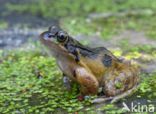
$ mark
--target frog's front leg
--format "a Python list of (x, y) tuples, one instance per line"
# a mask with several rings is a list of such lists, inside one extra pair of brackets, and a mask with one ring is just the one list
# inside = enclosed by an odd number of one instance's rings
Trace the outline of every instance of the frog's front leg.
[(85, 96), (86, 95), (97, 95), (98, 91), (99, 85), (98, 81), (92, 73), (86, 69), (82, 67), (78, 67), (80, 68), (76, 68), (74, 72), (74, 76), (79, 84), (80, 84), (81, 88), (80, 89), (81, 95)]
[(69, 91), (71, 90), (71, 86), (72, 82), (69, 77), (64, 74), (63, 75), (63, 83), (66, 89)]
[(76, 47), (74, 51), (75, 57), (75, 61), (78, 62), (80, 61), (80, 56), (79, 51)]
[(70, 45), (66, 45), (66, 47), (69, 52), (70, 53), (74, 55), (75, 57), (75, 61), (78, 62), (80, 61), (80, 56), (78, 48), (74, 47), (76, 46)]

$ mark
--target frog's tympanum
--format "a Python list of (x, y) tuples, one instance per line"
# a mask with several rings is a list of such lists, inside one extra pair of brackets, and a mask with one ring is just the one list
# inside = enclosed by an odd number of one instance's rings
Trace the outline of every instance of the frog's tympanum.
[(103, 96), (94, 100), (93, 102), (101, 102), (110, 99), (113, 101), (128, 95), (133, 91), (135, 90), (137, 86), (139, 81), (138, 72), (139, 72), (135, 66), (124, 60), (119, 59), (116, 57), (108, 50), (104, 47), (91, 48), (83, 45), (76, 40), (74, 39), (70, 36), (64, 31), (58, 27), (54, 26), (51, 26), (48, 31), (43, 32), (40, 36), (40, 41), (48, 48), (50, 52), (56, 59), (59, 67), (63, 73), (63, 80), (67, 88), (70, 89), (70, 83), (74, 82), (79, 84), (80, 86), (80, 92), (81, 96), (92, 95), (97, 95), (99, 94), (99, 90), (101, 89), (100, 94), (104, 95)]

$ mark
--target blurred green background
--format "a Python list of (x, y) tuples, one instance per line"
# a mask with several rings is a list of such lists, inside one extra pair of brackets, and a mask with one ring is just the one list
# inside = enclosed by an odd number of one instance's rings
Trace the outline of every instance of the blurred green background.
[[(137, 0), (101, 0), (103, 1), (97, 0), (98, 1), (94, 2), (91, 0), (87, 0), (85, 1), (81, 0), (77, 1), (71, 0), (35, 0), (33, 1), (29, 0), (25, 1), (11, 0), (13, 2), (1, 1), (5, 3), (4, 4), (1, 8), (1, 16), (5, 18), (1, 21), (1, 26), (7, 28), (7, 22), (5, 22), (6, 19), (10, 21), (12, 20), (18, 22), (13, 22), (10, 24), (17, 23), (25, 24), (25, 26), (38, 26), (42, 25), (47, 26), (53, 24), (53, 20), (62, 22), (63, 26), (72, 33), (76, 33), (93, 34), (96, 32), (100, 32), (103, 37), (107, 38), (111, 35), (122, 30), (123, 29), (128, 29), (144, 31), (151, 38), (155, 38), (155, 31), (154, 33), (155, 22), (154, 24), (155, 18), (156, 2), (153, 0), (141, 0), (143, 1)], [(47, 22), (43, 22), (42, 19), (46, 21), (47, 19)], [(75, 32), (78, 31), (78, 33)]]
[[(50, 113), (75, 113), (73, 112), (94, 114), (97, 113), (121, 113), (125, 112), (121, 110), (123, 101), (130, 105), (131, 102), (136, 101), (142, 104), (151, 104), (156, 105), (156, 31), (156, 0), (95, 0), (97, 1), (89, 0), (14, 0), (1, 0), (0, 3), (0, 113), (28, 114), (33, 113)], [(109, 49), (117, 56), (123, 56), (127, 59), (130, 59), (139, 65), (141, 70), (141, 80), (139, 90), (127, 99), (122, 99), (119, 103), (112, 104), (92, 105), (89, 99), (82, 102), (77, 101), (76, 97), (78, 93), (76, 86), (73, 87), (73, 91), (70, 93), (65, 91), (62, 84), (61, 73), (57, 67), (54, 58), (48, 56), (42, 48), (40, 43), (38, 41), (38, 35), (52, 25), (58, 25), (60, 26), (71, 35), (85, 45), (98, 46), (103, 46)]]

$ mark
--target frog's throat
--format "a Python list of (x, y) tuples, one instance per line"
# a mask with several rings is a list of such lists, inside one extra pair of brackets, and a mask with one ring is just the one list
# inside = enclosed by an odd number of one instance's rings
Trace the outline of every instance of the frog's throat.
[(60, 45), (55, 43), (51, 41), (45, 40), (41, 40), (41, 41), (48, 49), (52, 55), (53, 56), (57, 59), (60, 59), (64, 57), (68, 57), (69, 55), (68, 51), (64, 48), (60, 46)]

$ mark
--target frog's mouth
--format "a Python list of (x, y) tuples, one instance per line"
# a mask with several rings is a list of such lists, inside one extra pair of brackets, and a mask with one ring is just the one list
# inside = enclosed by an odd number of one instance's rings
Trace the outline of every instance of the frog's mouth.
[(57, 43), (56, 40), (55, 35), (48, 31), (43, 32), (40, 36), (40, 40), (43, 42), (52, 42), (50, 43), (54, 42), (52, 43)]

